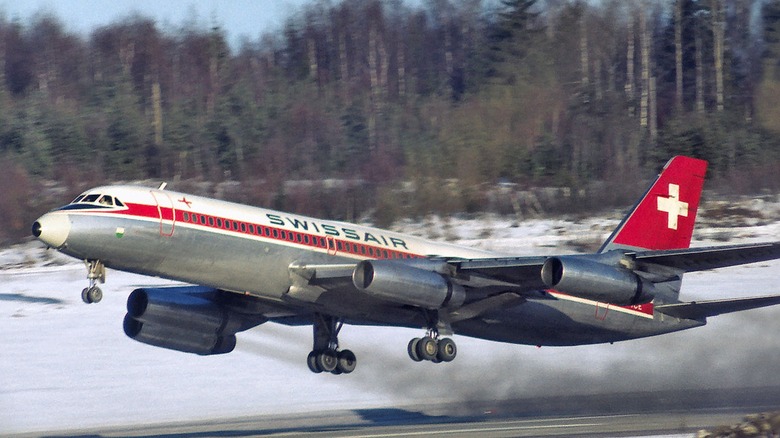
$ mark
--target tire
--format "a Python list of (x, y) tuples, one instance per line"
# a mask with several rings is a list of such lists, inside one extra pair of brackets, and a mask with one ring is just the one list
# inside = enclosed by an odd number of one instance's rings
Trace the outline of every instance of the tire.
[(317, 356), (317, 366), (324, 372), (331, 372), (335, 370), (338, 364), (338, 359), (335, 351), (331, 350), (327, 350), (320, 352)]
[(338, 362), (336, 370), (340, 371), (341, 373), (348, 374), (354, 371), (356, 367), (356, 356), (352, 351), (348, 350), (344, 350), (338, 353)]
[(417, 344), (419, 343), (420, 339), (418, 338), (414, 338), (409, 341), (408, 346), (408, 354), (411, 359), (416, 362), (418, 362), (422, 361), (422, 360), (417, 353)]
[(89, 290), (88, 288), (84, 288), (82, 291), (81, 296), (83, 302), (87, 304), (91, 304), (92, 302), (89, 297)]
[(437, 359), (443, 362), (451, 362), (456, 356), (457, 352), (457, 348), (455, 343), (452, 339), (448, 338), (444, 338), (439, 341), (438, 346)]
[(438, 348), (436, 340), (428, 336), (427, 336), (420, 339), (417, 345), (416, 350), (418, 357), (423, 360), (427, 360), (432, 361), (437, 357)]
[(318, 366), (318, 362), (317, 358), (318, 354), (316, 351), (311, 351), (313, 352), (310, 352), (307, 358), (307, 364), (310, 370), (314, 373), (321, 373), (323, 370)]
[(93, 288), (89, 288), (87, 293), (89, 300), (93, 303), (97, 303), (101, 301), (103, 296), (102, 291), (100, 288), (96, 287), (91, 287)]

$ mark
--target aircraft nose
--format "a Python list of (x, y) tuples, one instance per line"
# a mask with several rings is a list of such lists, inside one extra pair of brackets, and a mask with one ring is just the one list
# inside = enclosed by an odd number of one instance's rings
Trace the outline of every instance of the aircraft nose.
[(59, 248), (66, 242), (70, 229), (70, 221), (67, 214), (61, 213), (47, 213), (36, 220), (32, 226), (32, 235), (51, 247), (55, 248)]

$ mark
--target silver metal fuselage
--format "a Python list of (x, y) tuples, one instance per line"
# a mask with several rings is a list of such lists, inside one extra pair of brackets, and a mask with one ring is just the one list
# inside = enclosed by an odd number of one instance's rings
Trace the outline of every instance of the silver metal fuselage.
[[(433, 242), (415, 237), (353, 224), (322, 220), (180, 193), (134, 186), (107, 186), (94, 189), (88, 193), (109, 194), (122, 202), (122, 207), (72, 204), (48, 213), (39, 219), (43, 233), (40, 239), (66, 254), (83, 260), (100, 260), (109, 268), (171, 279), (256, 297), (264, 304), (263, 313), (270, 317), (319, 312), (343, 318), (347, 323), (423, 327), (425, 321), (418, 310), (367, 296), (347, 284), (304, 297), (291, 293), (294, 280), (290, 264), (316, 265), (354, 264), (364, 259), (396, 259), (401, 262), (432, 256), (470, 258), (496, 257), (505, 255), (448, 244)], [(640, 307), (623, 307), (605, 304), (551, 292), (546, 299), (529, 299), (517, 304), (488, 311), (474, 318), (454, 323), (452, 327), (457, 334), (504, 342), (534, 345), (573, 345), (612, 342), (661, 334), (700, 326), (705, 322), (674, 318), (652, 311), (652, 304)]]

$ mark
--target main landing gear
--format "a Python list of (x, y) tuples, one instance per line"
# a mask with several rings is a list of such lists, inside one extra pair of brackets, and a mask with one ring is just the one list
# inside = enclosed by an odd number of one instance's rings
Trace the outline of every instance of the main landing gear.
[(440, 329), (448, 333), (452, 333), (450, 325), (445, 321), (440, 320), (437, 311), (427, 311), (425, 315), (428, 327), (425, 336), (421, 338), (413, 338), (408, 344), (407, 350), (411, 359), (417, 362), (425, 360), (436, 363), (447, 362), (451, 362), (456, 357), (457, 349), (455, 342), (449, 338), (440, 338)]
[(105, 267), (102, 261), (96, 260), (85, 260), (85, 264), (87, 268), (88, 272), (89, 287), (82, 290), (81, 296), (83, 301), (88, 304), (100, 302), (103, 296), (101, 289), (97, 285), (98, 282), (105, 283)]
[(417, 362), (425, 360), (436, 363), (453, 361), (457, 353), (457, 348), (455, 342), (449, 338), (439, 338), (438, 330), (430, 329), (424, 338), (413, 338), (408, 345), (408, 353), (411, 359)]
[(352, 372), (356, 367), (356, 357), (352, 351), (348, 350), (343, 350), (339, 351), (338, 344), (338, 334), (343, 324), (338, 318), (317, 313), (313, 327), (314, 342), (313, 349), (309, 354), (307, 358), (307, 363), (311, 371), (315, 373), (329, 372), (333, 374), (347, 374)]

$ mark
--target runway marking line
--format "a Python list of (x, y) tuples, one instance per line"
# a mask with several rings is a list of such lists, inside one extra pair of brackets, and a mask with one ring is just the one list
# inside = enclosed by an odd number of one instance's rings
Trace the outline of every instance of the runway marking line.
[[(549, 429), (562, 428), (591, 427), (605, 424), (604, 421), (596, 423), (542, 424), (538, 423), (567, 421), (606, 420), (639, 416), (635, 414), (621, 414), (619, 415), (569, 417), (542, 419), (517, 420), (508, 422), (512, 425), (498, 427), (480, 428), (461, 429), (444, 431), (434, 431), (430, 430), (367, 434), (363, 435), (353, 435), (357, 438), (376, 438), (406, 436), (449, 435), (465, 433), (494, 432), (503, 432), (515, 430)], [(533, 425), (522, 425), (528, 423), (537, 423)], [(426, 425), (415, 425), (418, 427)]]

